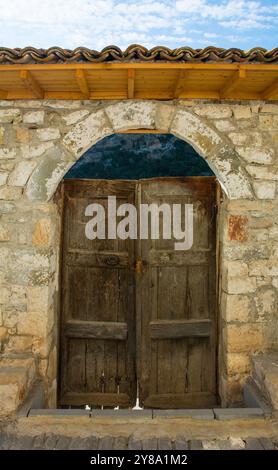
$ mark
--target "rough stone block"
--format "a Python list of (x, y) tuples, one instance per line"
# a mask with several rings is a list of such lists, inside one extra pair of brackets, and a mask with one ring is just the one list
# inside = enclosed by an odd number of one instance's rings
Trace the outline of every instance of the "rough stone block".
[(47, 108), (60, 109), (66, 109), (64, 110), (73, 109), (77, 109), (82, 107), (83, 103), (82, 101), (78, 100), (43, 100), (42, 102), (41, 100), (41, 105), (47, 107)]
[(48, 141), (55, 140), (59, 139), (60, 135), (60, 132), (58, 128), (54, 127), (50, 127), (48, 128), (39, 129), (35, 131), (34, 131), (37, 138), (42, 141)]
[[(248, 178), (244, 175), (242, 167), (238, 166), (235, 171), (226, 170), (222, 173), (224, 163), (223, 162), (220, 155), (220, 157), (218, 160), (218, 165), (216, 166), (213, 160), (213, 169), (216, 175), (222, 183), (230, 199), (253, 199), (253, 196)], [(221, 170), (219, 174), (219, 169)]]
[(70, 152), (74, 154), (75, 158), (79, 156), (83, 153), (100, 139), (113, 133), (113, 130), (104, 111), (100, 110), (95, 113), (90, 115), (81, 122), (77, 123), (65, 137), (64, 136), (63, 142), (65, 146)]
[(270, 321), (270, 317), (274, 318), (277, 311), (277, 290), (273, 288), (266, 286), (268, 287), (263, 287), (259, 290), (256, 291), (256, 295), (254, 296), (254, 300), (257, 311), (257, 315), (258, 321), (262, 321), (266, 320)]
[(9, 174), (10, 173), (6, 172), (0, 171), (0, 186), (5, 185)]
[(224, 120), (220, 119), (222, 120), (216, 121), (214, 122), (214, 126), (221, 132), (227, 132), (235, 130), (235, 126), (232, 120)]
[(14, 412), (23, 401), (34, 380), (36, 371), (34, 359), (3, 359), (0, 362), (0, 414), (6, 414)]
[[(31, 352), (33, 344), (33, 336), (23, 336), (11, 335), (5, 349), (6, 352), (18, 353), (22, 353)], [(16, 325), (16, 321), (15, 319), (15, 323)]]
[(230, 106), (222, 105), (218, 105), (208, 104), (210, 105), (206, 105), (194, 108), (194, 112), (200, 116), (204, 116), (210, 119), (223, 119), (232, 117), (232, 110)]
[(30, 138), (30, 133), (29, 129), (28, 129), (24, 127), (17, 127), (16, 130), (16, 141), (21, 143), (22, 144), (26, 145), (29, 144)]
[(9, 265), (10, 269), (25, 271), (38, 269), (43, 268), (49, 268), (51, 264), (51, 251), (42, 250), (36, 249), (26, 248), (18, 249), (16, 248), (10, 251)]
[(261, 113), (278, 114), (278, 108), (277, 104), (264, 104), (260, 109), (260, 113)]
[(48, 246), (50, 241), (51, 225), (51, 221), (48, 219), (41, 219), (35, 223), (34, 226), (32, 236), (32, 244), (36, 246)]
[[(53, 327), (53, 323), (52, 318), (48, 318), (44, 323), (41, 328), (41, 332), (38, 332), (38, 336), (34, 336), (32, 347), (32, 351), (35, 356), (39, 356), (41, 358), (48, 358), (53, 342), (53, 333), (52, 335), (51, 330)], [(49, 368), (47, 365), (46, 373), (47, 377), (49, 374)], [(42, 330), (45, 329), (44, 331)]]
[(16, 151), (15, 149), (3, 148), (4, 147), (0, 148), (0, 159), (5, 159), (3, 160), (12, 159), (16, 158)]
[(248, 276), (248, 266), (247, 264), (243, 262), (238, 260), (232, 261), (228, 260), (224, 260), (222, 267), (222, 270), (228, 278), (233, 277), (243, 277)]
[(0, 199), (11, 201), (20, 199), (22, 195), (22, 189), (19, 187), (13, 187), (3, 186), (0, 190)]
[(274, 154), (273, 149), (260, 149), (249, 147), (236, 147), (237, 151), (240, 156), (249, 163), (270, 164), (272, 163)]
[(249, 220), (249, 227), (252, 229), (267, 229), (273, 226), (274, 225), (274, 221), (273, 218), (260, 216), (261, 217), (251, 217)]
[(211, 440), (207, 440), (206, 438), (206, 440), (202, 440), (202, 445), (204, 450), (220, 450), (219, 441), (214, 440), (216, 439)]
[(224, 284), (224, 289), (230, 294), (242, 294), (251, 293), (255, 291), (257, 286), (255, 278), (241, 277), (237, 276), (239, 277), (228, 277), (225, 286)]
[(228, 376), (230, 376), (240, 374), (246, 374), (250, 372), (250, 359), (248, 354), (238, 353), (228, 353), (225, 355), (226, 371)]
[(197, 147), (198, 150), (201, 155), (209, 156), (214, 150), (215, 152), (215, 147), (221, 143), (221, 139), (219, 135), (211, 128), (204, 123), (200, 118), (187, 111), (183, 110), (179, 110), (176, 114), (173, 120), (170, 131), (174, 133), (178, 137), (185, 139), (189, 142), (194, 144), (195, 148)]
[(75, 124), (82, 119), (86, 117), (89, 113), (89, 111), (87, 110), (78, 110), (64, 116), (62, 118), (66, 125), (71, 125)]
[(12, 108), (10, 109), (0, 110), (0, 122), (3, 123), (11, 123), (15, 121), (15, 120), (19, 120), (21, 113), (20, 109)]
[(24, 145), (21, 147), (22, 153), (23, 158), (28, 159), (35, 158), (40, 156), (44, 154), (45, 152), (53, 147), (53, 142), (43, 142), (43, 143), (36, 145)]
[(123, 130), (140, 128), (145, 127), (143, 128), (154, 129), (156, 126), (155, 119), (157, 107), (157, 103), (150, 101), (134, 101), (127, 107), (125, 102), (120, 102), (111, 105), (105, 108), (105, 111), (114, 130), (118, 131)]
[(30, 111), (23, 114), (23, 123), (28, 124), (33, 124), (42, 125), (44, 121), (44, 111), (40, 110), (41, 111)]
[(21, 161), (16, 165), (14, 170), (13, 171), (10, 175), (8, 183), (11, 186), (24, 186), (27, 182), (31, 174), (35, 168), (38, 162), (34, 161)]
[(233, 450), (240, 450), (245, 448), (245, 443), (242, 438), (231, 436), (229, 439), (231, 446)]
[(229, 353), (248, 353), (257, 351), (261, 351), (265, 345), (265, 338), (263, 333), (263, 329), (261, 324), (248, 323), (249, 324), (236, 325), (230, 324), (229, 327), (224, 329), (223, 334), (224, 343), (226, 348)]
[(32, 312), (28, 311), (25, 315), (21, 315), (18, 320), (17, 327), (17, 331), (19, 335), (30, 335), (42, 338), (45, 338), (47, 334), (47, 323), (48, 321), (46, 312)]
[(271, 181), (262, 181), (258, 182), (254, 182), (253, 185), (254, 190), (256, 195), (259, 199), (274, 199), (276, 194), (276, 183)]
[(278, 263), (277, 259), (272, 259), (268, 258), (270, 259), (255, 259), (249, 262), (249, 275), (252, 276), (278, 276)]
[(5, 128), (1, 126), (0, 129), (0, 145), (3, 145), (4, 141)]
[(228, 218), (228, 239), (232, 241), (244, 242), (248, 240), (248, 217), (243, 215), (234, 215), (230, 214)]
[(8, 225), (1, 224), (0, 227), (0, 241), (9, 241), (11, 236), (10, 231)]
[(268, 214), (273, 210), (273, 202), (271, 201), (253, 200), (229, 200), (231, 201), (227, 201), (227, 210), (233, 212), (237, 211), (242, 212), (257, 211)]
[(266, 115), (261, 114), (263, 115), (259, 115), (259, 120), (260, 128), (263, 130), (267, 130), (278, 129), (278, 116), (276, 115)]
[(232, 132), (228, 134), (229, 138), (230, 138), (234, 145), (244, 145), (248, 140), (248, 134), (246, 133)]
[(1, 170), (11, 172), (13, 169), (15, 165), (15, 162), (11, 160), (2, 160), (4, 161), (0, 161), (0, 166)]
[(8, 335), (8, 331), (6, 327), (0, 326), (0, 342), (2, 342), (6, 339)]
[(253, 178), (261, 180), (267, 180), (278, 181), (278, 168), (277, 168), (273, 166), (270, 167), (253, 165), (247, 165), (246, 168), (247, 171)]
[(222, 295), (221, 307), (222, 315), (223, 319), (227, 322), (247, 322), (249, 318), (250, 314), (250, 301), (249, 296), (245, 295), (230, 295), (223, 292)]
[(251, 118), (251, 110), (249, 106), (243, 105), (236, 105), (238, 106), (233, 106), (233, 113), (236, 120), (244, 119), (248, 119)]
[(169, 104), (159, 103), (157, 109), (155, 119), (156, 124), (156, 128), (162, 130), (169, 130), (175, 111), (175, 108)]
[(33, 173), (27, 184), (26, 193), (28, 198), (33, 201), (46, 201), (50, 199), (54, 193), (59, 183), (68, 169), (71, 167), (72, 163), (61, 161), (61, 153), (57, 150), (49, 150), (45, 155), (36, 168)]

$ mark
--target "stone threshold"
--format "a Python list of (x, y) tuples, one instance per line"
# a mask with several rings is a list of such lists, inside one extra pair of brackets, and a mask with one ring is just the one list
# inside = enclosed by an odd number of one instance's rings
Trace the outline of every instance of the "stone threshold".
[(44, 404), (44, 399), (43, 386), (42, 382), (37, 382), (24, 403), (17, 413), (17, 417), (27, 417), (29, 418), (38, 416), (67, 417), (87, 417), (91, 419), (125, 419), (123, 420), (144, 419), (149, 420), (166, 418), (190, 418), (198, 420), (227, 420), (257, 418), (263, 419), (272, 417), (272, 409), (265, 401), (256, 385), (252, 380), (247, 380), (244, 390), (244, 397), (245, 407), (235, 408), (188, 409), (143, 409), (139, 410), (131, 409), (70, 409), (53, 409), (43, 408)]
[(190, 418), (200, 420), (225, 420), (249, 418), (265, 418), (267, 417), (261, 408), (217, 408), (213, 409), (192, 409), (164, 410), (158, 410), (152, 409), (136, 411), (134, 410), (95, 410), (75, 409), (31, 409), (25, 416), (29, 418), (41, 416), (58, 417), (83, 416), (92, 419), (99, 418), (132, 420), (135, 419), (151, 419), (168, 418), (172, 419), (181, 418)]

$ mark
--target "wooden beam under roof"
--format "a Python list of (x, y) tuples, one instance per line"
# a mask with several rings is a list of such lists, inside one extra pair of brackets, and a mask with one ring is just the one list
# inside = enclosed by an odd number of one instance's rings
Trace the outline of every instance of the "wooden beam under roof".
[[(69, 64), (28, 64), (0, 65), (0, 98), (9, 100), (42, 98), (51, 100), (58, 99), (81, 100), (85, 98), (90, 100), (145, 99), (169, 100), (174, 98), (185, 99), (231, 99), (240, 100), (277, 99), (276, 83), (278, 79), (278, 64), (240, 64), (168, 63), (140, 63), (128, 63), (81, 64), (77, 63)], [(24, 87), (18, 85), (20, 76)], [(188, 74), (192, 87), (188, 87)], [(79, 88), (76, 86), (78, 77)], [(223, 86), (223, 76), (226, 81)]]
[(85, 73), (85, 71), (81, 69), (77, 69), (75, 73), (76, 79), (80, 90), (82, 94), (85, 99), (89, 99), (90, 97), (90, 92), (87, 80)]
[(44, 98), (44, 91), (38, 83), (34, 78), (29, 70), (24, 70), (24, 69), (20, 71), (20, 77), (25, 86), (33, 93), (36, 98), (40, 98), (40, 99)]
[(274, 82), (263, 91), (261, 96), (263, 100), (264, 99), (271, 99), (275, 96), (278, 95), (278, 80), (277, 78)]
[(233, 73), (233, 74), (227, 81), (221, 90), (219, 90), (219, 94), (220, 98), (226, 98), (237, 86), (240, 83), (246, 78), (246, 70), (241, 68), (239, 68), (239, 70)]
[(127, 95), (128, 99), (132, 99), (134, 98), (135, 82), (135, 70), (133, 69), (128, 69), (128, 74)]
[(0, 99), (6, 99), (8, 96), (8, 92), (5, 90), (1, 90), (0, 88)]
[(173, 95), (174, 98), (179, 98), (181, 94), (184, 90), (185, 86), (185, 80), (188, 75), (188, 71), (184, 70), (180, 70), (178, 73), (178, 77), (176, 81), (174, 90)]

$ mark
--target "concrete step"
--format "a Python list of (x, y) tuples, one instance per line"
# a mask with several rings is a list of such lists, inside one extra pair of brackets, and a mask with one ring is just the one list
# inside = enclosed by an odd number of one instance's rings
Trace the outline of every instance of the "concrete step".
[(256, 384), (260, 390), (263, 396), (271, 405), (274, 410), (278, 411), (278, 353), (273, 353), (269, 354), (265, 354), (256, 356), (252, 358), (252, 377)]
[(33, 384), (36, 376), (36, 368), (34, 358), (17, 359), (19, 358), (2, 358), (0, 361), (0, 415), (9, 414), (15, 412), (23, 401)]

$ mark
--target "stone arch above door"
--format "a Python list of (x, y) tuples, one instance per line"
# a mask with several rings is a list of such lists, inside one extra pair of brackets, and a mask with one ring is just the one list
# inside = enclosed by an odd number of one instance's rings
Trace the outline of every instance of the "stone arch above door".
[(231, 199), (252, 199), (253, 195), (249, 181), (241, 162), (240, 158), (228, 139), (216, 130), (203, 118), (175, 103), (164, 103), (153, 101), (121, 101), (112, 104), (108, 104), (102, 108), (92, 113), (76, 124), (71, 129), (55, 146), (46, 153), (29, 180), (26, 191), (27, 196), (32, 200), (46, 201), (50, 200), (63, 176), (79, 157), (98, 141), (107, 136), (120, 131), (140, 128), (166, 131), (188, 142), (207, 162), (214, 172), (227, 195)]

